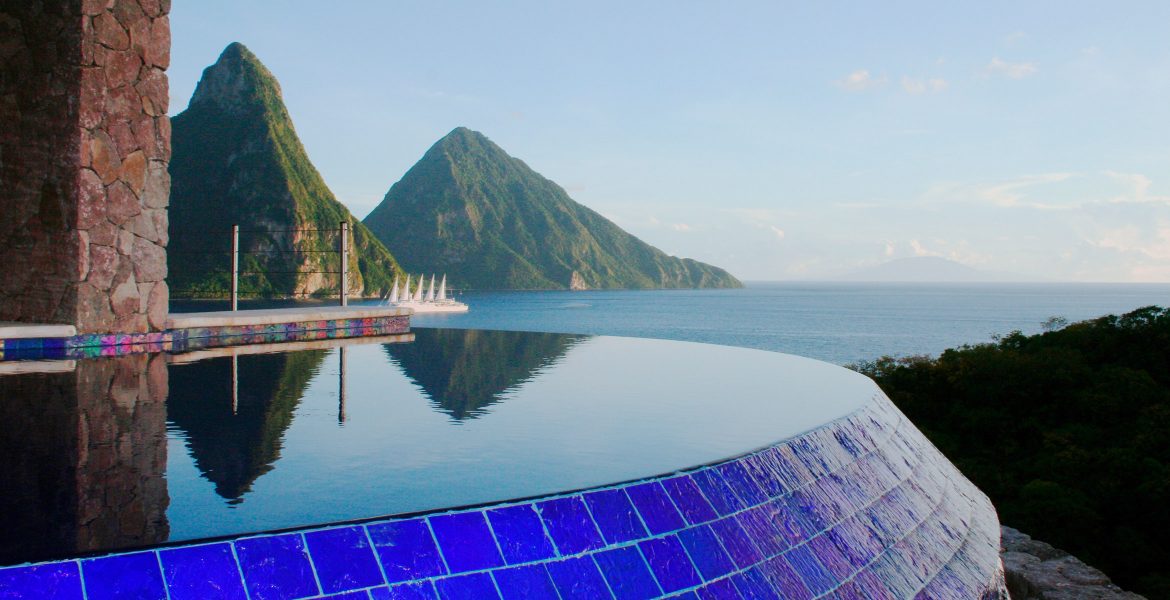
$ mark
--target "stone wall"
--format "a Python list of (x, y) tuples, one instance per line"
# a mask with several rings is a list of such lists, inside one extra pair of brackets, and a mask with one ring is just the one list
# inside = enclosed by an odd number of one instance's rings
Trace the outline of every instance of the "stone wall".
[(164, 328), (169, 296), (166, 282), (167, 207), (169, 199), (170, 124), (166, 113), (169, 95), (165, 70), (169, 63), (169, 0), (4, 0), (0, 5), (0, 253), (0, 264), (21, 266), (0, 270), (0, 320), (75, 324), (80, 333), (157, 331)]

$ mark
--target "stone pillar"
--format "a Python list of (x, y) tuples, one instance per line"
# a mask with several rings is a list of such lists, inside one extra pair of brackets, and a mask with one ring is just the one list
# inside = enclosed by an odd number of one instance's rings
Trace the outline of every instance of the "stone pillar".
[(169, 63), (169, 0), (0, 0), (0, 266), (0, 320), (74, 324), (80, 333), (137, 333), (164, 329), (169, 298), (166, 282), (167, 207), (169, 199), (170, 122), (166, 115), (169, 93), (165, 70)]

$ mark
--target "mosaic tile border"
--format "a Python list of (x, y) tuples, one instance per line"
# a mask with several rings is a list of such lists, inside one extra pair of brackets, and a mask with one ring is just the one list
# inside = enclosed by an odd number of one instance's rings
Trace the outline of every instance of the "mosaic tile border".
[(98, 599), (117, 596), (179, 600), (214, 597), (265, 600), (278, 598), (427, 599), (505, 598), (792, 598), (797, 599), (1004, 598), (997, 515), (987, 498), (957, 471), (883, 395), (858, 412), (795, 438), (728, 461), (683, 472), (610, 487), (476, 508), (221, 541), (0, 569), (0, 598)]
[(275, 324), (208, 327), (177, 329), (160, 332), (133, 334), (83, 334), (65, 338), (44, 338), (0, 339), (0, 360), (78, 359), (155, 352), (174, 352), (235, 345), (359, 337), (404, 333), (409, 331), (409, 315), (396, 316), (290, 322)]

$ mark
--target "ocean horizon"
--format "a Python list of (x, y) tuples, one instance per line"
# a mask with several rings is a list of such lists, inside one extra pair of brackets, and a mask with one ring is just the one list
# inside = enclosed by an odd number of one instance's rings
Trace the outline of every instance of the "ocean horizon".
[(1111, 314), (1122, 314), (1144, 306), (1170, 304), (1170, 284), (1096, 283), (907, 283), (747, 281), (743, 289), (535, 291), (466, 291), (455, 296), (471, 308), (464, 314), (419, 314), (412, 317), (412, 327), (444, 327), (593, 334), (682, 340), (780, 351), (843, 365), (890, 356), (937, 355), (948, 348), (984, 343), (1017, 330), (1027, 334), (1042, 332), (1047, 321), (1054, 317), (1071, 323)]

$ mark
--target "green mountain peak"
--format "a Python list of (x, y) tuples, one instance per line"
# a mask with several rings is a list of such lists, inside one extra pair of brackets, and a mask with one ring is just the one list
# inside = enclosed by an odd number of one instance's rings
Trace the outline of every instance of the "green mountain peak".
[(480, 133), (459, 126), (435, 143), (386, 195), (382, 203), (363, 221), (409, 269), (445, 273), (454, 287), (534, 289), (741, 287), (740, 282), (723, 270), (694, 260), (671, 257), (629, 234), (594, 211), (574, 201), (562, 187), (544, 177)]
[[(281, 89), (275, 77), (246, 46), (238, 42), (233, 42), (227, 46), (215, 63), (205, 69), (190, 102), (190, 106), (211, 104), (222, 110), (234, 113), (262, 109), (269, 110), (283, 108)], [(276, 103), (269, 102), (268, 99), (275, 99)]]
[(338, 291), (338, 231), (341, 221), (349, 222), (352, 233), (349, 265), (351, 294), (379, 295), (388, 290), (399, 266), (384, 246), (337, 200), (309, 159), (281, 97), (280, 86), (273, 74), (243, 44), (231, 43), (215, 63), (205, 70), (187, 109), (172, 119), (171, 202), (170, 279), (174, 297), (218, 295), (228, 289), (230, 276), (226, 271), (232, 224), (241, 227), (241, 291), (246, 295), (276, 296), (331, 295)]

